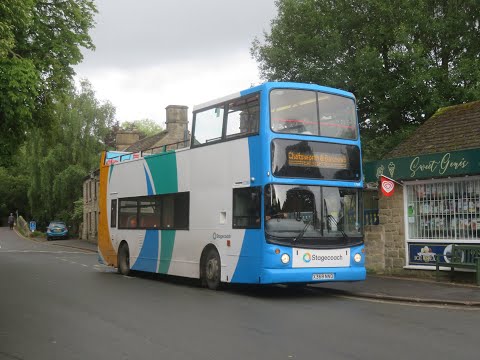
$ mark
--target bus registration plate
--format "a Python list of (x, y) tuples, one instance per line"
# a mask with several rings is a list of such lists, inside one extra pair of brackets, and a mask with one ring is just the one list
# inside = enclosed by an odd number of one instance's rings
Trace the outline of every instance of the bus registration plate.
[(312, 276), (312, 280), (333, 280), (335, 276), (334, 277), (334, 273), (323, 273), (319, 274), (313, 274)]

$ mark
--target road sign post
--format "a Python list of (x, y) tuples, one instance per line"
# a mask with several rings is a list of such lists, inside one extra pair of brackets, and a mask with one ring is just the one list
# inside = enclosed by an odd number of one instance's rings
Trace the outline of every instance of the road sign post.
[(31, 232), (34, 232), (36, 229), (36, 222), (34, 221), (30, 221), (29, 226)]

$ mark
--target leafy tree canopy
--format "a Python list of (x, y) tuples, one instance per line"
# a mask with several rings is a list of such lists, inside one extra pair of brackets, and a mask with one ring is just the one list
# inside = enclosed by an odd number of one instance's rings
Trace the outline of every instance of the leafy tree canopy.
[(94, 46), (88, 33), (94, 24), (93, 16), (96, 12), (93, 0), (1, 0), (0, 5), (0, 153), (3, 162), (11, 156), (25, 136), (29, 128), (37, 126), (49, 126), (52, 117), (51, 111), (53, 105), (70, 86), (74, 72), (72, 66), (82, 61), (81, 47), (93, 50)]
[(72, 90), (55, 104), (53, 121), (50, 129), (34, 129), (30, 131), (25, 147), (23, 163), (28, 170), (28, 197), (32, 216), (38, 221), (45, 223), (55, 218), (70, 222), (74, 213), (74, 202), (82, 196), (82, 185), (84, 177), (99, 166), (100, 153), (105, 147), (105, 139), (114, 121), (115, 109), (109, 102), (101, 103), (96, 99), (94, 91), (88, 81), (82, 81), (80, 90)]
[[(394, 136), (393, 143), (400, 140), (409, 130), (397, 133), (407, 125), (420, 124), (440, 107), (480, 99), (480, 6), (479, 0), (448, 1), (430, 0), (404, 0), (394, 1), (372, 0), (277, 0), (278, 15), (272, 22), (271, 32), (265, 34), (265, 41), (255, 40), (250, 51), (259, 64), (262, 76), (267, 80), (309, 82), (345, 89), (352, 92), (357, 96), (363, 141), (374, 141), (377, 136)], [(391, 146), (388, 141), (377, 141), (379, 148), (366, 154), (372, 158), (381, 157)]]
[(149, 119), (140, 119), (142, 120), (129, 121), (121, 123), (121, 130), (136, 130), (142, 132), (146, 136), (150, 136), (158, 133), (163, 131), (163, 127), (157, 123), (153, 120)]

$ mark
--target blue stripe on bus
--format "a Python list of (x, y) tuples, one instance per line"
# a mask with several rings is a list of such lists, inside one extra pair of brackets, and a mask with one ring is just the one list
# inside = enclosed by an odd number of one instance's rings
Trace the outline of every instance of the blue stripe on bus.
[[(259, 282), (259, 277), (262, 264), (260, 254), (262, 254), (262, 249), (264, 241), (262, 229), (247, 229), (245, 232), (242, 247), (236, 268), (231, 282), (247, 283), (246, 282), (252, 283)], [(260, 136), (253, 136), (248, 138), (250, 171), (250, 179), (255, 179), (251, 182), (251, 186), (255, 186), (260, 185), (261, 169), (261, 164), (265, 162), (259, 158), (261, 155), (261, 140)]]
[(133, 265), (132, 270), (151, 272), (156, 272), (157, 270), (158, 251), (159, 243), (159, 230), (146, 230), (142, 248), (135, 264)]
[(147, 195), (154, 195), (154, 193), (150, 179), (149, 175), (145, 166), (145, 163), (144, 166), (144, 170), (146, 178), (147, 190)]
[(260, 256), (263, 239), (262, 235), (264, 233), (258, 229), (247, 229), (245, 232), (242, 247), (236, 268), (231, 281), (238, 283), (257, 283), (261, 280), (259, 278), (262, 265)]

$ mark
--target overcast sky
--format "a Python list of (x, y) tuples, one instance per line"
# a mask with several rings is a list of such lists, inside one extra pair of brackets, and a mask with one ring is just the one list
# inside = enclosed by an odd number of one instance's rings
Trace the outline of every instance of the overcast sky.
[(263, 31), (270, 31), (270, 21), (277, 15), (274, 0), (95, 0), (99, 12), (96, 18), (96, 28), (91, 31), (96, 51), (83, 51), (84, 61), (75, 68), (78, 78), (87, 78), (93, 85), (98, 99), (111, 101), (117, 110), (117, 118), (120, 122), (148, 118), (164, 126), (165, 118), (165, 107), (172, 104), (189, 106), (189, 120), (193, 105), (198, 104), (242, 90), (261, 82), (256, 63), (250, 56), (250, 47), (255, 36), (263, 40)]

